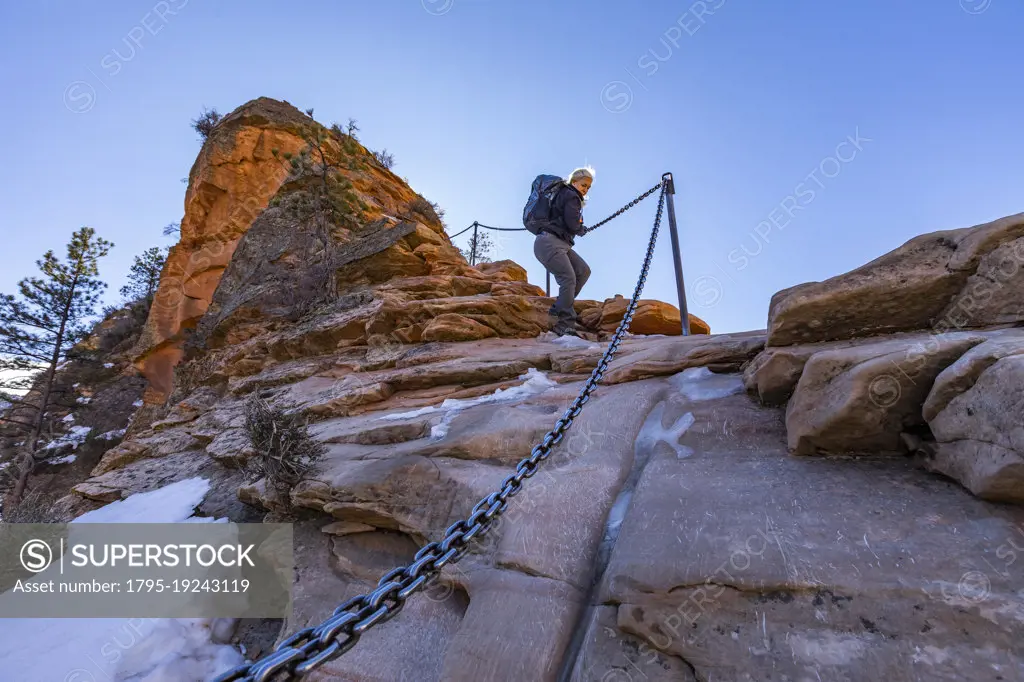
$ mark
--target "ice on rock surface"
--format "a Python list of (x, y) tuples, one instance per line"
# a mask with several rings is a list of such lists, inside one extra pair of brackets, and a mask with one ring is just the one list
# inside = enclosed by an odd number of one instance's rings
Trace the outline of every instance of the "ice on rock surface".
[(705, 367), (696, 367), (687, 369), (671, 377), (669, 381), (673, 388), (691, 401), (711, 400), (721, 398), (740, 393), (745, 390), (740, 376), (735, 374), (715, 374)]
[(636, 457), (646, 459), (651, 455), (659, 442), (664, 442), (672, 448), (678, 458), (682, 459), (690, 456), (694, 453), (691, 448), (680, 444), (679, 440), (694, 423), (695, 419), (691, 413), (687, 412), (680, 416), (673, 424), (668, 427), (663, 426), (663, 420), (666, 402), (662, 401), (653, 408), (641, 428), (635, 442), (635, 449)]
[(428, 414), (438, 413), (442, 415), (440, 422), (431, 428), (431, 438), (440, 439), (446, 435), (451, 421), (461, 411), (477, 405), (496, 403), (515, 403), (540, 394), (558, 385), (543, 373), (532, 367), (518, 378), (525, 380), (522, 384), (505, 389), (498, 389), (493, 393), (469, 399), (446, 399), (440, 405), (421, 408), (413, 411), (382, 415), (379, 419), (386, 420), (406, 419)]

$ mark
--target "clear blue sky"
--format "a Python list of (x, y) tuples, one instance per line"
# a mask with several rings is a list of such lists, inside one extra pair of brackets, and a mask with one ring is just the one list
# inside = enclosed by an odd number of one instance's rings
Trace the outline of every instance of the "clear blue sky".
[[(845, 272), (924, 232), (976, 224), (1024, 210), (1024, 54), (1019, 50), (1024, 8), (1020, 0), (863, 0), (852, 2), (734, 0), (670, 1), (411, 0), (323, 2), (196, 0), (5, 3), (0, 12), (4, 130), (9, 159), (0, 169), (3, 204), (0, 291), (10, 292), (47, 248), (61, 249), (73, 230), (87, 224), (117, 244), (101, 271), (116, 293), (135, 253), (166, 242), (160, 227), (182, 217), (185, 178), (200, 146), (188, 123), (205, 105), (225, 112), (261, 94), (315, 109), (319, 121), (358, 119), (364, 144), (394, 153), (397, 173), (446, 209), (451, 233), (474, 221), (517, 227), (530, 182), (537, 173), (564, 173), (588, 161), (598, 172), (584, 216), (592, 224), (674, 170), (685, 273), (693, 311), (722, 332), (764, 327), (770, 296), (779, 289)], [(577, 243), (595, 273), (582, 296), (595, 299), (632, 292), (654, 210), (652, 200)], [(664, 230), (644, 297), (675, 300), (668, 236)], [(529, 238), (523, 232), (502, 238), (500, 254), (526, 266), (534, 283), (544, 284)], [(858, 147), (839, 144), (859, 134)]]

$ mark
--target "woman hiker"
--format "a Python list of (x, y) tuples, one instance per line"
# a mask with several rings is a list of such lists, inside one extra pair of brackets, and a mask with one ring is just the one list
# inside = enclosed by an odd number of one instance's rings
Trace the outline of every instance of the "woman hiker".
[(581, 212), (585, 197), (593, 182), (594, 170), (588, 166), (575, 169), (570, 175), (566, 183), (552, 199), (551, 224), (545, 227), (535, 239), (534, 250), (535, 256), (555, 278), (559, 291), (556, 301), (548, 313), (556, 319), (552, 331), (558, 336), (567, 335), (577, 336), (574, 302), (591, 274), (590, 266), (573, 250), (574, 236), (581, 236), (585, 233)]

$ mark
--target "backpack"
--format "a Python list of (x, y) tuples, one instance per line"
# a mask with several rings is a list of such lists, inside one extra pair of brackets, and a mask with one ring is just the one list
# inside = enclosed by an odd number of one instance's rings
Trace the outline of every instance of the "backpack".
[(551, 225), (553, 221), (551, 214), (551, 209), (555, 196), (561, 188), (566, 186), (564, 181), (560, 176), (542, 174), (536, 177), (532, 184), (529, 198), (524, 208), (523, 219), (525, 228), (534, 235), (540, 234), (543, 228)]

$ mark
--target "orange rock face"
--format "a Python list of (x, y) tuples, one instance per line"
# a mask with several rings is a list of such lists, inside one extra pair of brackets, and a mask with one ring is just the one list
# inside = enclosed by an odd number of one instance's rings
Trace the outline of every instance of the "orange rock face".
[[(681, 335), (681, 318), (679, 309), (662, 301), (641, 299), (638, 305), (630, 326), (630, 333), (649, 335), (659, 334), (666, 335)], [(614, 331), (624, 316), (629, 300), (621, 296), (605, 299), (598, 324), (601, 330), (608, 332)], [(690, 334), (710, 334), (710, 326), (701, 319), (691, 314), (689, 314)]]
[[(224, 271), (243, 236), (288, 179), (290, 168), (282, 157), (294, 155), (307, 146), (302, 134), (318, 124), (289, 104), (262, 97), (245, 104), (221, 120), (207, 139), (190, 173), (180, 240), (170, 251), (143, 335), (135, 352), (135, 365), (150, 381), (146, 399), (150, 404), (163, 402), (173, 386), (173, 367), (181, 360), (185, 332), (195, 326), (207, 310)], [(342, 169), (341, 173), (366, 207), (363, 215), (370, 220), (407, 213), (420, 197), (392, 173), (374, 162), (355, 170)], [(446, 243), (439, 221), (432, 215), (419, 217), (427, 224), (420, 229), (432, 233), (435, 241)], [(324, 145), (326, 151), (339, 156), (340, 141), (334, 135)], [(356, 154), (371, 159), (369, 152), (356, 142)]]
[(194, 325), (206, 310), (223, 271), (230, 260), (240, 238), (278, 190), (289, 171), (272, 153), (273, 149), (294, 154), (305, 145), (298, 132), (303, 117), (300, 112), (273, 100), (259, 99), (245, 105), (223, 119), (205, 143), (190, 173), (180, 240), (170, 251), (142, 338), (136, 352), (135, 364), (150, 382), (147, 402), (161, 402), (171, 388), (174, 367), (182, 356), (182, 332)]

